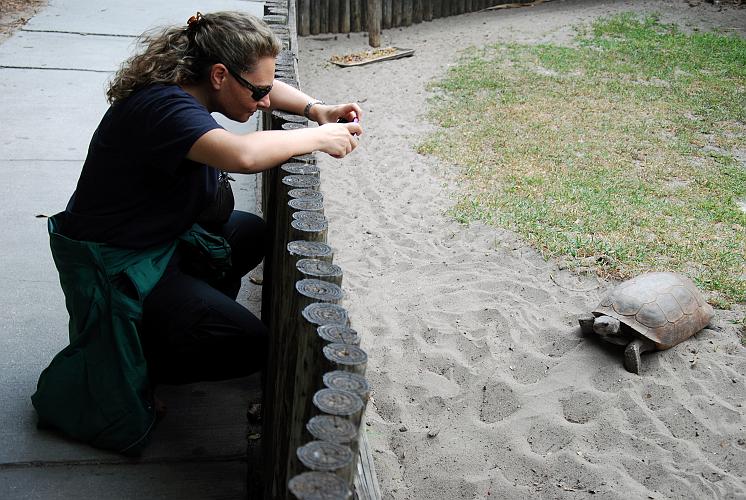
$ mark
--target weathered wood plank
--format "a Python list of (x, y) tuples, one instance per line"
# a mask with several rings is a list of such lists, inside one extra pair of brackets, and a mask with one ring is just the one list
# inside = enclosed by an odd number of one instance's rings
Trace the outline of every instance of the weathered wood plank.
[(361, 500), (381, 500), (382, 497), (376, 473), (372, 455), (365, 430), (362, 429), (359, 439), (359, 455), (357, 471), (354, 482), (354, 486), (357, 497)]

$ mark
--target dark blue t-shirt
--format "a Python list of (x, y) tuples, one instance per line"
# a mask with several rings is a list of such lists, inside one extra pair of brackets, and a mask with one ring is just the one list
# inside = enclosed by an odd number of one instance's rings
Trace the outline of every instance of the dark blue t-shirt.
[(93, 135), (76, 190), (67, 206), (64, 234), (77, 240), (101, 242), (124, 248), (143, 248), (173, 240), (192, 225), (216, 194), (218, 170), (186, 159), (186, 155), (197, 139), (210, 130), (221, 127), (202, 104), (178, 86), (156, 84), (144, 88), (110, 107)]

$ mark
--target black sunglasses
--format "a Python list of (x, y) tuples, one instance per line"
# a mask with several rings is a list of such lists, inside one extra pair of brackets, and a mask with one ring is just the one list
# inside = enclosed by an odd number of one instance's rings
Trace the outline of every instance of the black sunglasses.
[(226, 66), (226, 68), (231, 75), (244, 87), (248, 89), (252, 92), (252, 97), (255, 101), (259, 101), (263, 98), (268, 94), (269, 94), (272, 88), (272, 85), (262, 87), (258, 87), (252, 84), (239, 75), (236, 71), (232, 70), (230, 67)]

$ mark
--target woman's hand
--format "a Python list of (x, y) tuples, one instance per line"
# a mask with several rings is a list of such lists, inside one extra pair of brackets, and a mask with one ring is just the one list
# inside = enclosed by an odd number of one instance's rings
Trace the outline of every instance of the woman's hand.
[(318, 150), (326, 153), (336, 158), (342, 158), (348, 154), (357, 147), (360, 135), (363, 133), (362, 127), (357, 123), (327, 123), (315, 129), (319, 135), (318, 139), (320, 143)]
[(346, 122), (352, 122), (356, 117), (359, 121), (362, 117), (362, 111), (357, 103), (348, 103), (344, 104), (333, 105), (321, 104), (317, 104), (311, 107), (309, 111), (309, 116), (320, 125), (330, 123), (334, 123), (341, 119)]

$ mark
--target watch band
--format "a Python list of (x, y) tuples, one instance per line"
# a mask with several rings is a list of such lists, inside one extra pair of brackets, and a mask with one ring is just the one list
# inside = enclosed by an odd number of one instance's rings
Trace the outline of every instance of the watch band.
[(325, 104), (324, 101), (318, 100), (312, 100), (314, 101), (309, 101), (306, 105), (303, 111), (303, 115), (308, 119), (311, 119), (309, 115), (309, 114), (311, 107), (317, 104)]

